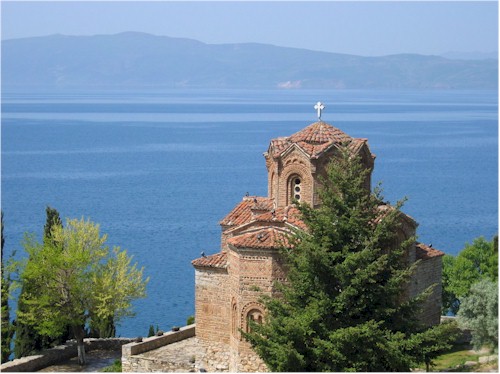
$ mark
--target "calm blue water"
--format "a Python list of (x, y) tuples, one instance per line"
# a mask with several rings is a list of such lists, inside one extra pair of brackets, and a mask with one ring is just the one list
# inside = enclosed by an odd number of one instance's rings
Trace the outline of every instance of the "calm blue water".
[(109, 235), (109, 244), (128, 249), (150, 278), (148, 297), (135, 303), (136, 317), (124, 321), (118, 331), (121, 336), (145, 335), (151, 323), (165, 329), (185, 323), (187, 316), (194, 314), (194, 271), (189, 262), (203, 251), (208, 254), (218, 252), (220, 244), (219, 222), (247, 193), (265, 196), (267, 192), (267, 175), (263, 156), (272, 138), (291, 134), (315, 121), (314, 104), (319, 100), (327, 104), (322, 119), (355, 137), (367, 137), (373, 153), (377, 155), (373, 181), (382, 181), (386, 198), (393, 202), (405, 196), (409, 198), (403, 210), (419, 222), (419, 240), (454, 255), (466, 244), (481, 235), (489, 239), (498, 232), (498, 95), (491, 91), (404, 91), (211, 91), (177, 90), (165, 92), (5, 93), (2, 99), (2, 206), (5, 216), (6, 253), (23, 253), (21, 243), (24, 232), (34, 232), (41, 238), (47, 205), (57, 208), (63, 217), (88, 217), (101, 224), (101, 230)]

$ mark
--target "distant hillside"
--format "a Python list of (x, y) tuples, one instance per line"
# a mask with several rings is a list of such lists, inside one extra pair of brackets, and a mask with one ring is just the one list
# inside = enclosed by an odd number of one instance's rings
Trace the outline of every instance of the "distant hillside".
[(163, 88), (186, 87), (213, 88), (297, 88), (381, 89), (497, 89), (498, 75), (498, 62), (494, 60), (453, 60), (442, 57), (405, 54), (376, 57), (369, 57), (323, 52), (253, 43), (235, 44), (206, 44), (195, 40), (157, 36), (142, 33), (128, 32), (114, 35), (80, 36), (65, 36), (61, 35), (7, 40), (2, 42), (2, 89), (39, 88), (43, 89), (66, 88), (88, 89), (93, 88)]
[(450, 59), (473, 60), (495, 59), (498, 60), (498, 52), (476, 52), (478, 51), (470, 52), (465, 52), (452, 51), (441, 54), (441, 56)]

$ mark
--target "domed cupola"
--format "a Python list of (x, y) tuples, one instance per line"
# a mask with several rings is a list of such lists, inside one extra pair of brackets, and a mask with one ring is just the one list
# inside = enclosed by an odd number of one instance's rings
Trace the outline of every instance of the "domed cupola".
[[(366, 139), (353, 138), (339, 129), (320, 120), (287, 137), (282, 137), (271, 140), (268, 150), (264, 154), (268, 171), (268, 196), (274, 199), (277, 207), (286, 206), (292, 203), (294, 199), (316, 206), (320, 203), (318, 199), (317, 192), (319, 185), (319, 175), (326, 175), (326, 166), (338, 151), (339, 147), (346, 146), (355, 154), (359, 154), (365, 166), (372, 171), (375, 157), (369, 150)], [(366, 187), (370, 188), (370, 182), (368, 178)]]

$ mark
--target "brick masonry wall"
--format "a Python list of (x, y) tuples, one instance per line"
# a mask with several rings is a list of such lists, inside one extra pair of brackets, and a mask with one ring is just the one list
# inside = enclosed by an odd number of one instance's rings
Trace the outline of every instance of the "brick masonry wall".
[(269, 295), (275, 295), (275, 280), (284, 280), (285, 276), (282, 260), (277, 250), (260, 250), (242, 249), (244, 250), (228, 251), (230, 264), (228, 272), (230, 277), (231, 291), (231, 325), (230, 358), (229, 371), (234, 372), (268, 372), (267, 367), (241, 335), (240, 330), (247, 331), (247, 323), (250, 313), (260, 313), (265, 319), (265, 307), (258, 301), (263, 293)]
[[(296, 148), (287, 153), (277, 160), (273, 159), (269, 154), (265, 153), (266, 165), (268, 172), (268, 196), (276, 199), (278, 207), (285, 206), (291, 203), (289, 183), (289, 177), (295, 174), (300, 176), (302, 180), (302, 201), (308, 202), (314, 206), (318, 206), (320, 203), (318, 195), (318, 190), (321, 185), (319, 180), (327, 175), (326, 169), (331, 160), (338, 153), (337, 148), (333, 147), (327, 151), (318, 159), (311, 159), (302, 152)], [(374, 160), (367, 144), (365, 142), (357, 152), (366, 168), (370, 170), (365, 183), (367, 189), (371, 189), (371, 173), (374, 167)]]
[(228, 291), (228, 273), (223, 269), (195, 269), (195, 304), (196, 306), (195, 319), (197, 323), (197, 338), (218, 341), (228, 344), (230, 329), (228, 321), (230, 321), (229, 309), (230, 301), (230, 295)]

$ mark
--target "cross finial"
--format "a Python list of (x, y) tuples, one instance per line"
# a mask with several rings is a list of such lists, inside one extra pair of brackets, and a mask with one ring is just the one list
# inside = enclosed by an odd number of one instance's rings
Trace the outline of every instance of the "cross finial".
[(321, 112), (325, 107), (323, 103), (322, 105), (322, 103), (318, 101), (314, 107), (317, 111), (317, 115), (319, 120), (321, 120)]

